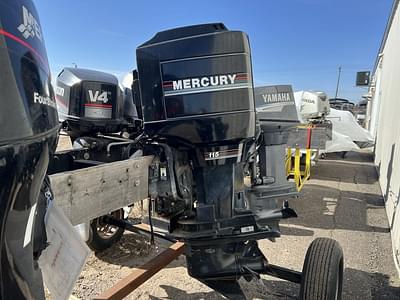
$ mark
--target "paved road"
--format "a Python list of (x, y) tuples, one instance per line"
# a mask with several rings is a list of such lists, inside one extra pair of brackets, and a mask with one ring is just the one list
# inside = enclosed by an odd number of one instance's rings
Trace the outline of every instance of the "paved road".
[[(260, 241), (260, 247), (271, 263), (295, 269), (301, 270), (306, 249), (315, 237), (330, 237), (338, 240), (344, 250), (345, 260), (344, 299), (400, 299), (400, 284), (393, 262), (390, 237), (387, 220), (375, 170), (372, 163), (372, 155), (367, 153), (350, 153), (344, 160), (333, 155), (321, 161), (312, 170), (312, 179), (305, 185), (300, 198), (291, 202), (291, 206), (295, 208), (299, 216), (297, 219), (290, 219), (283, 222), (281, 227), (283, 236), (274, 243), (267, 241)], [(96, 258), (92, 257), (85, 269), (75, 289), (75, 293), (82, 298), (93, 296), (130, 272), (132, 267), (136, 267), (149, 258), (142, 252), (135, 256), (135, 251), (146, 244), (133, 234), (124, 235), (123, 241)], [(184, 261), (182, 257), (156, 275), (128, 297), (128, 299), (223, 299), (220, 295), (199, 282), (189, 277), (184, 266)], [(247, 299), (296, 299), (299, 291), (298, 285), (263, 275), (262, 280), (257, 282), (242, 282), (242, 287), (246, 293)], [(150, 252), (150, 257), (156, 253)]]
[[(292, 201), (292, 205), (298, 213), (299, 217), (282, 222), (282, 232), (284, 236), (275, 243), (264, 241), (260, 242), (261, 247), (272, 263), (283, 263), (287, 266), (301, 270), (303, 258), (309, 244), (315, 237), (330, 237), (336, 239), (342, 246), (345, 258), (345, 271), (343, 299), (400, 299), (400, 286), (393, 260), (390, 236), (387, 219), (375, 169), (372, 163), (372, 153), (349, 153), (344, 160), (333, 154), (324, 160), (320, 160), (317, 166), (312, 169), (312, 178), (304, 188), (301, 196), (298, 200)], [(298, 286), (282, 281), (265, 281), (272, 298), (278, 299), (295, 297), (298, 292)]]

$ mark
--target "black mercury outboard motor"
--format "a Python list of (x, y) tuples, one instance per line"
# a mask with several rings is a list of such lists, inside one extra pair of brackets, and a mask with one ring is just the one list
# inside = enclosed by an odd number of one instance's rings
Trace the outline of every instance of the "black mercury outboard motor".
[(78, 68), (64, 68), (57, 77), (56, 88), (56, 97), (60, 118), (70, 136), (75, 137), (86, 135), (94, 135), (97, 133), (108, 134), (123, 131), (131, 132), (139, 127), (136, 108), (133, 104), (132, 96), (129, 90), (123, 90), (119, 87), (118, 80), (114, 75), (98, 71)]
[[(66, 155), (58, 155), (56, 160), (51, 161), (50, 172), (58, 172), (68, 169), (74, 169), (88, 166), (92, 162), (110, 162), (128, 158), (135, 150), (132, 144), (134, 140), (142, 131), (142, 121), (138, 116), (131, 89), (120, 86), (118, 80), (114, 75), (94, 70), (75, 68), (64, 68), (59, 74), (56, 81), (55, 96), (59, 115), (63, 130), (67, 132), (71, 139), (75, 150), (86, 150), (77, 152), (63, 153)], [(74, 164), (74, 160), (81, 161)]]
[(58, 117), (51, 84), (49, 67), (40, 24), (34, 5), (28, 0), (0, 0), (0, 131), (0, 259), (1, 263), (0, 274), (0, 299), (44, 299), (41, 273), (36, 261), (46, 244), (46, 236), (44, 224), (44, 216), (46, 209), (46, 198), (39, 195), (46, 172), (49, 158), (55, 150), (58, 133)]
[(177, 238), (185, 240), (187, 264), (190, 275), (204, 281), (214, 289), (218, 289), (212, 279), (236, 282), (240, 276), (248, 276), (266, 269), (267, 262), (258, 248), (256, 239), (280, 237), (278, 222), (282, 218), (296, 215), (289, 207), (280, 208), (278, 200), (287, 194), (268, 197), (268, 182), (260, 174), (258, 163), (258, 149), (263, 139), (260, 126), (256, 126), (256, 114), (253, 91), (252, 71), (249, 42), (246, 34), (239, 31), (229, 31), (222, 23), (184, 27), (158, 33), (150, 40), (137, 48), (138, 80), (134, 80), (133, 91), (139, 90), (143, 108), (144, 132), (149, 138), (143, 153), (156, 155), (149, 173), (149, 192), (153, 211), (158, 216), (167, 219), (169, 232)]

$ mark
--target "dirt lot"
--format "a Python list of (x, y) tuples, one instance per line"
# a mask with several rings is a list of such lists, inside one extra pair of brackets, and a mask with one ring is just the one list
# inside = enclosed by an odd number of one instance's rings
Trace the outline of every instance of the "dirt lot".
[[(312, 169), (312, 178), (304, 188), (301, 197), (291, 203), (298, 213), (300, 218), (283, 221), (281, 227), (283, 236), (274, 243), (264, 240), (259, 242), (261, 249), (272, 263), (295, 269), (301, 270), (306, 249), (315, 237), (330, 237), (339, 241), (344, 250), (345, 260), (344, 299), (400, 299), (400, 282), (393, 261), (390, 237), (384, 206), (372, 161), (372, 155), (368, 153), (351, 153), (343, 160), (332, 154)], [(120, 242), (104, 252), (90, 257), (74, 289), (73, 295), (82, 299), (89, 299), (108, 288), (166, 247), (168, 243), (157, 239), (157, 246), (151, 246), (147, 237), (135, 234), (125, 234)], [(129, 299), (224, 299), (219, 294), (187, 275), (184, 258), (180, 257), (127, 297)], [(298, 285), (263, 275), (262, 280), (255, 282), (240, 282), (248, 299), (296, 299), (299, 290)]]

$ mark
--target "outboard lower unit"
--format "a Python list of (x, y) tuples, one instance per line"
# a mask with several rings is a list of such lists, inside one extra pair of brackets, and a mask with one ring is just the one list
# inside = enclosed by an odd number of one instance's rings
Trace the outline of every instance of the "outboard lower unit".
[[(148, 137), (143, 153), (155, 155), (149, 174), (149, 190), (154, 218), (167, 220), (170, 234), (185, 241), (187, 248), (186, 254), (188, 269), (191, 276), (205, 281), (215, 289), (213, 278), (236, 281), (241, 276), (248, 276), (266, 269), (267, 261), (258, 248), (256, 240), (266, 238), (272, 239), (280, 236), (279, 219), (296, 216), (295, 212), (289, 208), (286, 199), (293, 194), (292, 184), (282, 193), (269, 194), (276, 179), (264, 172), (270, 162), (265, 159), (281, 159), (281, 152), (278, 157), (260, 155), (266, 146), (277, 143), (265, 139), (274, 136), (263, 133), (263, 127), (256, 123), (256, 112), (254, 98), (250, 48), (247, 35), (239, 31), (230, 31), (221, 23), (192, 26), (160, 32), (147, 42), (137, 48), (138, 81), (134, 81), (134, 90), (140, 90), (144, 122), (144, 133)], [(278, 144), (284, 144), (284, 139), (280, 139)]]
[(40, 196), (48, 192), (48, 185), (43, 185), (48, 163), (56, 147), (59, 126), (56, 105), (51, 84), (50, 73), (43, 37), (36, 9), (30, 0), (0, 0), (0, 158), (0, 299), (44, 299), (42, 276), (38, 264), (38, 259), (47, 242), (44, 220), (48, 199)]

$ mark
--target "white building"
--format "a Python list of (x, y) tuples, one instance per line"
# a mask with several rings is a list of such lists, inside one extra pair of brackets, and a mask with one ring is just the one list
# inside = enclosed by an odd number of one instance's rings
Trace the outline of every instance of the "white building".
[(391, 230), (394, 256), (397, 267), (400, 273), (400, 204), (399, 206), (400, 192), (400, 13), (399, 0), (394, 0), (391, 14), (389, 18), (376, 61), (369, 93), (370, 97), (367, 114), (367, 127), (375, 138), (375, 163), (379, 176), (380, 184), (385, 201), (387, 214)]

